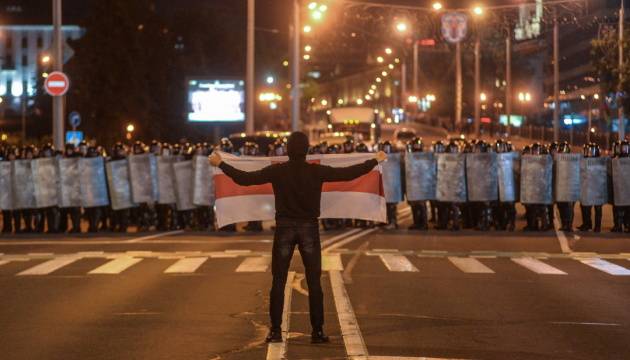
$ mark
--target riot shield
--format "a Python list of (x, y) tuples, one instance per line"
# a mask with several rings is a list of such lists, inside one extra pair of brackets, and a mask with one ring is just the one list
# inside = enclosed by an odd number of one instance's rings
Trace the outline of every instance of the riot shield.
[(630, 206), (630, 158), (616, 158), (612, 160), (613, 185), (614, 193), (614, 205), (619, 206)]
[(582, 206), (592, 206), (603, 205), (608, 202), (608, 190), (607, 171), (609, 159), (608, 157), (600, 157), (596, 158), (584, 158), (580, 160), (580, 202)]
[(405, 153), (405, 177), (407, 201), (417, 201), (434, 200), (436, 197), (436, 178), (437, 166), (434, 154), (429, 152), (421, 152), (413, 153)]
[(172, 163), (174, 159), (170, 156), (156, 156), (157, 164), (156, 163), (157, 172), (158, 194), (157, 202), (160, 204), (175, 204), (176, 202), (174, 178)]
[(60, 208), (77, 207), (81, 207), (81, 194), (79, 164), (79, 158), (61, 158), (57, 160), (57, 165), (59, 178), (58, 187), (58, 204)]
[(150, 168), (152, 187), (152, 197), (154, 202), (158, 201), (159, 195), (158, 173), (157, 166), (157, 158), (154, 154), (150, 154), (149, 158), (150, 162)]
[(182, 211), (195, 209), (192, 201), (193, 191), (192, 192), (193, 178), (193, 172), (192, 161), (173, 162), (173, 168), (175, 184), (176, 204), (177, 210)]
[(92, 158), (79, 158), (79, 179), (81, 194), (82, 207), (86, 208), (93, 207), (107, 206), (109, 203), (105, 172), (104, 159), (101, 157), (96, 157)]
[(520, 199), (522, 204), (544, 204), (548, 205), (553, 203), (552, 190), (552, 177), (553, 161), (550, 155), (524, 155), (521, 159), (521, 190)]
[(31, 167), (31, 160), (16, 160), (12, 162), (12, 185), (13, 191), (14, 209), (31, 209), (35, 207), (34, 186)]
[(583, 155), (575, 153), (573, 154), (555, 154), (555, 178), (554, 176), (555, 184), (554, 193), (556, 202), (577, 202), (580, 198), (580, 160)]
[[(5, 161), (0, 161), (0, 210), (13, 210), (13, 195), (11, 177), (11, 162)], [(6, 219), (5, 221), (11, 221)]]
[(43, 208), (56, 206), (58, 201), (58, 195), (57, 191), (58, 183), (58, 178), (55, 158), (38, 158), (31, 161), (31, 168), (33, 175), (35, 206), (37, 208)]
[(127, 159), (110, 161), (106, 164), (108, 186), (110, 191), (111, 205), (113, 210), (120, 210), (130, 208), (135, 206), (132, 200), (131, 191), (131, 187), (129, 179), (129, 168)]
[(382, 173), (385, 198), (387, 203), (397, 203), (402, 201), (401, 165), (401, 153), (392, 153), (387, 155), (387, 160), (382, 163)]
[(492, 152), (487, 153), (470, 153), (466, 154), (466, 179), (468, 196), (468, 200), (474, 202), (479, 202), (494, 201), (498, 200), (498, 173), (497, 154)]
[(515, 152), (510, 152), (508, 153), (501, 153), (497, 154), (497, 170), (498, 180), (499, 200), (502, 202), (514, 202), (518, 201), (518, 184), (517, 171), (519, 154)]
[(142, 154), (138, 155), (131, 155), (128, 157), (129, 175), (131, 189), (132, 201), (135, 203), (150, 203), (154, 202), (153, 193), (153, 182), (151, 170), (151, 160), (152, 154)]
[(193, 204), (197, 206), (214, 206), (214, 192), (213, 171), (208, 161), (208, 157), (204, 156), (195, 156), (193, 160)]
[(464, 154), (437, 154), (437, 201), (462, 203), (467, 201), (467, 195), (465, 167), (465, 158)]

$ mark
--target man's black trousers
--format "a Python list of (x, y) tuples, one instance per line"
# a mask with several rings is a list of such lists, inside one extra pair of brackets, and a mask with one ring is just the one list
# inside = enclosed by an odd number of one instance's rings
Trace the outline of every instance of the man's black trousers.
[(281, 329), (284, 298), (284, 290), (286, 283), (290, 264), (296, 244), (304, 264), (309, 294), (310, 320), (313, 330), (322, 330), (323, 322), (323, 294), (320, 281), (321, 271), (321, 249), (318, 224), (317, 220), (308, 221), (286, 220), (277, 220), (274, 238), (272, 257), (272, 268), (273, 282), (270, 294), (270, 315), (272, 328), (277, 330)]

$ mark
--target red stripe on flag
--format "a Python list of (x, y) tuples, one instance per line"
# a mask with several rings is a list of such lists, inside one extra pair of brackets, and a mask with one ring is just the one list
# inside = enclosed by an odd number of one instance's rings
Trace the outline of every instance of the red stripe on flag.
[(383, 196), (381, 175), (379, 171), (370, 171), (370, 172), (352, 181), (338, 182), (328, 182), (323, 184), (322, 192), (358, 192), (374, 194)]
[[(328, 182), (323, 184), (322, 192), (357, 192), (373, 194), (384, 196), (381, 173), (374, 170), (352, 181), (340, 182)], [(269, 195), (273, 194), (273, 189), (271, 184), (248, 186), (241, 186), (237, 184), (225, 174), (214, 174), (216, 198), (218, 199), (227, 197), (253, 195)]]
[(217, 199), (227, 197), (250, 195), (268, 195), (273, 194), (273, 189), (271, 184), (256, 185), (250, 186), (241, 186), (235, 183), (231, 178), (224, 174), (214, 174), (215, 188), (215, 195)]

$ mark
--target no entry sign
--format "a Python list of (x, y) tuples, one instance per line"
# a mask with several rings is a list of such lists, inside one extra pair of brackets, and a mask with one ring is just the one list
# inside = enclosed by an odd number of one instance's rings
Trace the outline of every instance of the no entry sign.
[(49, 74), (45, 81), (44, 86), (47, 93), (52, 96), (60, 96), (65, 95), (69, 88), (69, 79), (65, 73), (56, 71)]

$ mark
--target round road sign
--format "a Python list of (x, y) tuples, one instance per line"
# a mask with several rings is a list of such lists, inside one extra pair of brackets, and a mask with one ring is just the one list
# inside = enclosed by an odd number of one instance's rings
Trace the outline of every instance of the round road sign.
[(75, 128), (79, 126), (81, 123), (81, 118), (79, 113), (75, 111), (72, 111), (68, 116), (69, 123), (71, 127)]
[(52, 96), (60, 96), (65, 95), (69, 88), (69, 79), (65, 73), (56, 71), (49, 74), (45, 81), (44, 86), (47, 93)]

